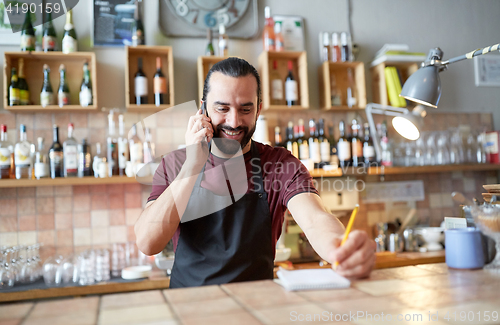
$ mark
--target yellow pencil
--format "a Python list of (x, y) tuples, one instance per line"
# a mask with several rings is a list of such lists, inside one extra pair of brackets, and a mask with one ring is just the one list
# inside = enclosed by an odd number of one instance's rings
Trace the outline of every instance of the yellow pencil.
[[(357, 203), (355, 207), (353, 210), (348, 223), (345, 233), (340, 245), (341, 246), (345, 243), (347, 239), (350, 232), (359, 208), (359, 206)], [(338, 261), (335, 261), (334, 266), (334, 270), (336, 269), (339, 264)]]

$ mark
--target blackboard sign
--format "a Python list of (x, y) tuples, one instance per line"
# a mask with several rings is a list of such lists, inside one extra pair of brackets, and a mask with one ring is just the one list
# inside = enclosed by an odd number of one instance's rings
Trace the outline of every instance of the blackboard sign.
[(132, 38), (132, 30), (134, 23), (135, 0), (108, 0), (104, 1), (98, 0), (93, 0), (93, 30), (92, 34), (93, 40), (93, 46), (119, 46), (132, 45), (131, 36)]

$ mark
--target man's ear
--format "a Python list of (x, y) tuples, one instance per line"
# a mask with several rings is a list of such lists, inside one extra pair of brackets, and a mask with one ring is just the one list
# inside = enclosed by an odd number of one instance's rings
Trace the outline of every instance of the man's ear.
[(256, 121), (260, 115), (262, 108), (262, 101), (258, 106), (258, 112), (257, 110)]

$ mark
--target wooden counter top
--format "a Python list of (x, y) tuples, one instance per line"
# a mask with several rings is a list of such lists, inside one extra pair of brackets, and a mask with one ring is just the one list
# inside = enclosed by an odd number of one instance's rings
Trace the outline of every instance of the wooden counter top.
[[(443, 263), (374, 270), (368, 279), (353, 281), (349, 289), (288, 292), (275, 282), (270, 280), (181, 289), (155, 290), (75, 298), (4, 304), (0, 305), (0, 324), (69, 324), (78, 318), (78, 324), (214, 324), (278, 324), (303, 322), (308, 323), (316, 316), (316, 323), (336, 323), (343, 318), (347, 324), (387, 324), (390, 317), (394, 323), (409, 324), (498, 324), (500, 320), (500, 275), (482, 270), (451, 270)], [(397, 322), (397, 318), (412, 317), (414, 322)], [(432, 316), (435, 321), (429, 322), (429, 311)], [(490, 321), (484, 322), (489, 315)]]

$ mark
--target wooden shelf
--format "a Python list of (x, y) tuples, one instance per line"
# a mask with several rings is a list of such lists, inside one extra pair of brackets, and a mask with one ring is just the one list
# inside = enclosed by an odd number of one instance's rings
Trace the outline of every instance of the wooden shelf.
[[(364, 109), (367, 103), (366, 96), (364, 64), (364, 62), (353, 62), (323, 62), (318, 71), (319, 79), (320, 101), (320, 108), (327, 110), (355, 110)], [(356, 107), (349, 108), (347, 105), (347, 90), (349, 86), (348, 69), (352, 69), (355, 87), (355, 95), (357, 103)], [(331, 82), (333, 76), (335, 80), (337, 87), (341, 92), (341, 100), (342, 106), (332, 106), (331, 101)]]
[(351, 167), (344, 171), (344, 175), (385, 175), (408, 174), (431, 173), (435, 173), (459, 171), (493, 171), (497, 170), (500, 171), (500, 164), (471, 164), (469, 165), (465, 164), (463, 165), (447, 165), (425, 166), (401, 167), (372, 167), (368, 168), (360, 167)]
[(401, 80), (401, 86), (403, 86), (408, 77), (419, 69), (420, 62), (384, 62), (370, 68), (371, 75), (372, 81), (372, 88), (373, 102), (378, 103), (384, 105), (390, 105), (389, 101), (387, 89), (384, 68), (390, 66), (396, 67), (399, 72)]
[(203, 92), (204, 82), (210, 68), (216, 63), (217, 63), (229, 57), (215, 56), (199, 56), (197, 60), (197, 68), (198, 86), (198, 90), (199, 100), (201, 101), (203, 94)]
[(43, 178), (38, 180), (26, 179), (0, 179), (0, 188), (32, 187), (45, 186), (55, 186), (78, 185), (89, 185), (112, 184), (131, 184), (138, 183), (135, 177), (118, 176), (114, 176), (109, 178), (96, 178), (92, 176), (88, 176), (79, 178), (78, 177), (56, 178), (55, 179), (49, 178)]
[[(127, 111), (134, 112), (156, 112), (174, 105), (174, 68), (172, 46), (151, 46), (141, 45), (136, 47), (126, 46), (125, 79), (125, 104)], [(168, 103), (164, 105), (154, 106), (154, 76), (156, 72), (156, 58), (160, 56), (162, 63), (162, 71), (167, 81), (167, 94), (166, 99)], [(142, 70), (146, 76), (148, 83), (148, 104), (139, 106), (135, 104), (135, 89), (134, 78), (138, 68), (138, 58), (142, 58), (143, 62)]]
[[(78, 112), (83, 112), (98, 111), (96, 60), (95, 52), (77, 52), (65, 54), (61, 52), (5, 52), (4, 55), (3, 100), (4, 108), (10, 111), (20, 113), (43, 112)], [(57, 97), (57, 91), (60, 77), (58, 72), (61, 64), (64, 64), (66, 68), (66, 78), (70, 92), (70, 103), (73, 105), (68, 105), (61, 107), (57, 105), (50, 105), (43, 108), (40, 104), (40, 91), (42, 88), (44, 76), (43, 69), (44, 64), (48, 64), (51, 70), (50, 76), (50, 80), (56, 101)], [(8, 106), (8, 88), (10, 84), (11, 68), (18, 68), (21, 57), (24, 61), (24, 72), (30, 92), (30, 102), (34, 105), (12, 106)], [(93, 105), (86, 107), (79, 106), (79, 94), (83, 76), (83, 66), (85, 62), (89, 62), (89, 67), (92, 85)]]
[(265, 51), (258, 56), (258, 68), (261, 80), (262, 90), (262, 101), (264, 110), (272, 109), (291, 110), (295, 110), (296, 108), (290, 107), (286, 105), (271, 105), (271, 86), (270, 73), (273, 66), (273, 61), (277, 61), (277, 71), (283, 81), (283, 103), (285, 103), (285, 87), (284, 82), (288, 72), (287, 61), (293, 61), (293, 74), (297, 81), (298, 85), (298, 101), (299, 105), (296, 105), (297, 109), (308, 109), (309, 105), (308, 80), (307, 61), (306, 52), (299, 52), (285, 51), (281, 52), (271, 51)]
[(322, 169), (315, 169), (312, 171), (310, 173), (312, 177), (339, 177), (343, 175), (342, 172), (342, 171), (339, 167), (338, 169), (330, 171), (326, 171)]

